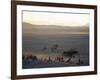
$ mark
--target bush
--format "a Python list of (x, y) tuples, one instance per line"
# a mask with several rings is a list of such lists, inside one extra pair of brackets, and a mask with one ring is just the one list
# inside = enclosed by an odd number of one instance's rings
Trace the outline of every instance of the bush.
[(37, 60), (37, 56), (32, 56), (32, 60)]

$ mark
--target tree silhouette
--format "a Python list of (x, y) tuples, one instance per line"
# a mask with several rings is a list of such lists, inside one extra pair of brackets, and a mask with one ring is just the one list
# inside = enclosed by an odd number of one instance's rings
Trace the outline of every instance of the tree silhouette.
[(75, 57), (75, 55), (79, 54), (77, 50), (75, 49), (71, 49), (67, 51), (65, 51), (63, 52), (63, 56), (70, 58), (66, 61), (69, 62), (70, 62), (73, 57)]
[(47, 47), (45, 47), (41, 50), (46, 51), (47, 49)]
[(51, 48), (51, 52), (52, 51), (58, 50), (56, 49), (60, 46), (58, 44), (54, 44)]

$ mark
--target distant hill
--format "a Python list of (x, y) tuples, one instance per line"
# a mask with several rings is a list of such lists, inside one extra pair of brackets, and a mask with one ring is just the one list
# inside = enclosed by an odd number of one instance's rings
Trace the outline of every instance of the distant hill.
[(36, 25), (28, 23), (23, 22), (23, 34), (34, 34), (32, 35), (37, 34), (42, 34), (40, 35), (45, 34), (88, 34), (89, 33), (89, 29), (88, 26), (84, 26), (78, 27), (80, 26), (76, 27), (66, 26), (52, 25)]

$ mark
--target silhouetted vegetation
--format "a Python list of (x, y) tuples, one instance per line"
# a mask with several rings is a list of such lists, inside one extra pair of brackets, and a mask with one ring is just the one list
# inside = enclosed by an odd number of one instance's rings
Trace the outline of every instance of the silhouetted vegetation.
[(67, 51), (65, 51), (63, 52), (63, 56), (70, 58), (66, 61), (69, 62), (70, 62), (73, 57), (75, 57), (75, 55), (79, 54), (77, 50), (75, 49), (71, 49)]
[(47, 47), (45, 47), (41, 50), (46, 51), (47, 49)]
[[(61, 62), (66, 64), (66, 63), (73, 63), (74, 64), (74, 62), (72, 58), (79, 55), (79, 54), (78, 50), (72, 48), (68, 50), (65, 51), (63, 51), (63, 49), (60, 50), (61, 52), (63, 52), (61, 56), (55, 56), (53, 59), (52, 56), (49, 56), (49, 55), (45, 57), (38, 58), (38, 56), (30, 54), (30, 55), (24, 55), (22, 57), (23, 60), (31, 60), (34, 61), (34, 60), (41, 61), (46, 63), (49, 63), (49, 62), (51, 63), (52, 62), (54, 61), (54, 62), (57, 62), (60, 63)], [(42, 49), (43, 51), (48, 51), (48, 49), (51, 49), (51, 51), (54, 51), (54, 52), (60, 49), (59, 48), (60, 48), (59, 44), (54, 44), (51, 46), (51, 48), (47, 48), (47, 46), (43, 47), (43, 49)], [(80, 58), (78, 59), (78, 61), (75, 63), (77, 65), (83, 64), (83, 62), (80, 60)], [(66, 61), (66, 59), (68, 60)], [(68, 59), (67, 58), (68, 58)]]
[(37, 56), (31, 55), (26, 55), (28, 56), (23, 55), (22, 57), (24, 61), (26, 59), (27, 60), (31, 59), (32, 60), (37, 60)]
[(32, 60), (37, 60), (37, 57), (36, 56), (32, 56)]
[(58, 50), (56, 49), (60, 46), (58, 44), (54, 44), (53, 46), (52, 44), (51, 51), (53, 51)]

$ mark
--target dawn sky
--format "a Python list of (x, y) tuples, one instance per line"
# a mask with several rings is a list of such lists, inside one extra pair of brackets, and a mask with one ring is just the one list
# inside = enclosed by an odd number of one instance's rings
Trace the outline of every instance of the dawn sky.
[(77, 26), (81, 26), (79, 27), (86, 25), (90, 24), (89, 23), (89, 14), (79, 14), (65, 13), (59, 13), (45, 12), (33, 12), (23, 11), (23, 22), (26, 22), (31, 24), (40, 25), (52, 25), (67, 26), (73, 26), (71, 27)]

